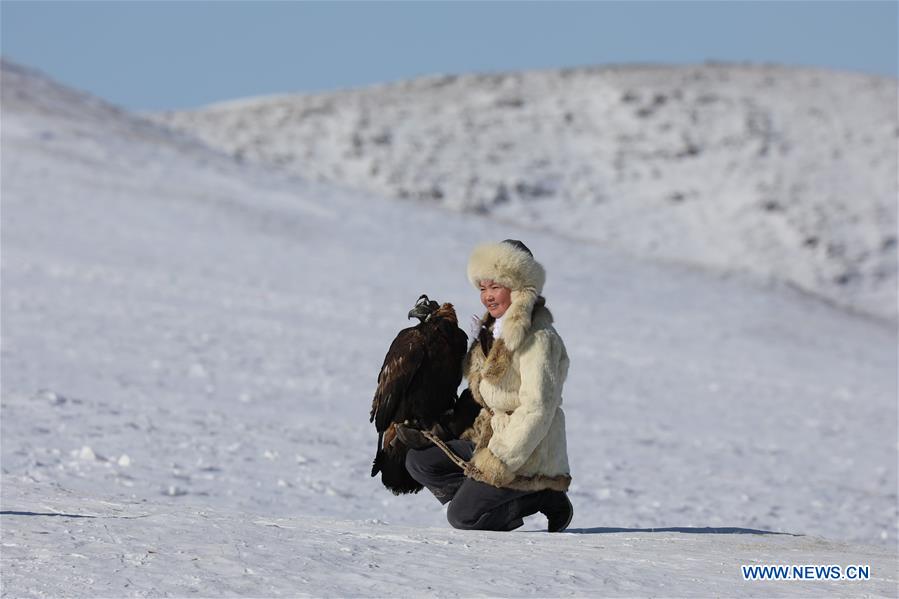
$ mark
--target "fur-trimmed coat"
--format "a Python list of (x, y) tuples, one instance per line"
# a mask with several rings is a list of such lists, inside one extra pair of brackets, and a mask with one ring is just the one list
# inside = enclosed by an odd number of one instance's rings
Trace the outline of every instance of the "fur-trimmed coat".
[[(473, 397), (481, 409), (474, 423), (459, 436), (475, 442), (475, 452), (470, 463), (477, 469), (473, 477), (495, 486), (526, 490), (553, 489), (566, 492), (571, 480), (567, 452), (564, 414), (562, 408), (562, 388), (568, 372), (569, 360), (563, 341), (552, 326), (553, 318), (542, 297), (530, 291), (513, 291), (513, 302), (504, 315), (501, 337), (494, 341), (486, 354), (481, 339), (474, 340), (462, 365)], [(493, 321), (488, 312), (481, 320), (481, 326), (492, 327)], [(531, 297), (514, 297), (530, 293)]]

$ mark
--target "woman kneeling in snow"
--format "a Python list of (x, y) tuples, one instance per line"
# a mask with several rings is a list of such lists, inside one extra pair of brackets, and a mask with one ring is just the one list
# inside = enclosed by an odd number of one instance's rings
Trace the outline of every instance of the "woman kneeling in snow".
[(429, 489), (443, 505), (449, 502), (447, 517), (453, 528), (506, 531), (521, 527), (524, 517), (540, 512), (547, 516), (549, 532), (560, 532), (569, 525), (574, 511), (566, 493), (571, 480), (567, 456), (564, 413), (561, 408), (561, 392), (570, 362), (563, 341), (552, 325), (553, 319), (541, 294), (546, 272), (523, 243), (514, 239), (479, 246), (473, 251), (468, 264), (467, 277), (480, 292), (480, 298), (488, 312), (480, 319), (478, 338), (474, 340), (462, 365), (469, 387), (457, 401), (456, 413), (477, 411), (474, 422), (447, 444), (474, 467), (467, 475), (437, 447), (409, 439), (416, 432), (406, 428), (398, 433), (422, 448), (408, 451), (405, 465), (411, 476)]

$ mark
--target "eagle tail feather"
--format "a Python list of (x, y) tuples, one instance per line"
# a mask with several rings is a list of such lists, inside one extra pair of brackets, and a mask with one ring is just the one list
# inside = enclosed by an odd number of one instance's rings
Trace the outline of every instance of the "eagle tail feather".
[(381, 469), (381, 465), (383, 457), (382, 443), (383, 437), (383, 432), (379, 432), (377, 446), (376, 455), (373, 461), (371, 473), (371, 477), (376, 476)]
[(381, 480), (383, 485), (395, 495), (418, 493), (423, 487), (420, 483), (413, 478), (405, 467), (405, 451), (393, 453), (382, 450), (379, 453), (380, 460)]

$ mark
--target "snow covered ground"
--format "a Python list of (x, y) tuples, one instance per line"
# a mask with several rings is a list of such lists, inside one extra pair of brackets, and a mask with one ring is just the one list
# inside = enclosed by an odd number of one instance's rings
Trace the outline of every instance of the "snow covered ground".
[(241, 159), (276, 165), (308, 179), (337, 182), (386, 195), (490, 214), (495, 218), (602, 244), (636, 255), (775, 278), (849, 308), (897, 321), (897, 80), (845, 72), (760, 65), (713, 64), (697, 66), (614, 66), (457, 76), (439, 76), (339, 92), (251, 98), (152, 116), (160, 121), (190, 132)]
[[(232, 159), (4, 61), (2, 69), (2, 438), (2, 592), (4, 596), (544, 595), (810, 596), (897, 595), (897, 334), (882, 322), (851, 315), (785, 286), (760, 286), (749, 278), (645, 261), (544, 231), (296, 179)], [(542, 516), (531, 517), (522, 530), (506, 534), (454, 531), (438, 502), (426, 493), (395, 498), (368, 475), (376, 438), (367, 416), (382, 355), (420, 293), (454, 303), (463, 319), (482, 310), (463, 273), (473, 244), (509, 237), (524, 239), (549, 270), (546, 295), (572, 359), (565, 395), (575, 514), (570, 534), (547, 535)], [(872, 581), (743, 582), (740, 564), (871, 564)]]
[[(704, 596), (807, 597), (896, 595), (895, 553), (885, 548), (866, 547), (814, 537), (693, 529), (680, 531), (602, 528), (575, 528), (559, 536), (533, 530), (519, 533), (472, 532), (385, 522), (377, 519), (341, 519), (300, 515), (276, 518), (223, 508), (211, 509), (204, 506), (99, 500), (60, 490), (16, 487), (17, 492), (5, 502), (33, 506), (34, 512), (4, 513), (4, 594), (9, 596), (94, 597), (338, 596), (474, 596), (544, 597), (567, 596)], [(872, 578), (866, 581), (743, 581), (740, 566), (786, 562), (801, 564), (869, 564)]]

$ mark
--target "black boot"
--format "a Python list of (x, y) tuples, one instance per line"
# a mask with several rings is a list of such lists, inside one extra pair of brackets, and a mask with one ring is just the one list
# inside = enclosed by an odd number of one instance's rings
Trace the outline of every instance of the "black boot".
[(564, 492), (547, 489), (521, 497), (510, 502), (510, 518), (518, 521), (522, 518), (540, 512), (548, 518), (548, 532), (562, 532), (567, 528), (573, 516), (573, 507)]
[(546, 490), (541, 493), (545, 494), (540, 510), (548, 519), (548, 532), (561, 532), (565, 530), (571, 522), (573, 515), (573, 507), (565, 492), (550, 490)]

